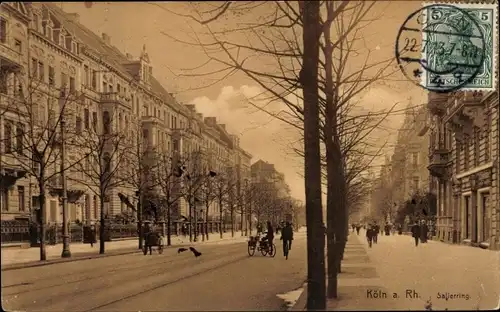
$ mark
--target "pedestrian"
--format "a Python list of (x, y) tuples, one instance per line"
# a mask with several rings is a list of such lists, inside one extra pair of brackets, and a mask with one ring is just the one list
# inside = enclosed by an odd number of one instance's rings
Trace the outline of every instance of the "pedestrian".
[(385, 235), (388, 236), (390, 235), (391, 226), (390, 226), (388, 222), (387, 221), (384, 229), (385, 231)]
[(428, 232), (428, 227), (425, 221), (425, 220), (422, 221), (421, 230), (421, 234), (420, 238), (422, 243), (427, 243), (427, 237), (429, 230)]
[(268, 245), (269, 243), (269, 249), (271, 254), (273, 254), (273, 244), (274, 234), (274, 230), (270, 221), (268, 221), (267, 224), (267, 236), (266, 234)]
[(283, 240), (283, 250), (285, 258), (288, 259), (289, 249), (290, 251), (292, 243), (293, 237), (293, 229), (290, 223), (291, 222), (287, 222), (285, 226), (282, 230), (280, 239)]
[(262, 234), (262, 225), (263, 224), (259, 223), (257, 225), (257, 234), (258, 236), (261, 232)]
[(352, 232), (354, 232), (356, 228), (356, 224), (354, 223), (351, 224), (352, 230)]
[(419, 240), (421, 234), (421, 230), (419, 224), (416, 222), (412, 227), (411, 229), (412, 235), (415, 240), (415, 246), (418, 246)]
[(361, 228), (361, 227), (358, 223), (356, 226), (356, 231), (358, 236)]
[(93, 249), (93, 244), (96, 243), (96, 228), (94, 224), (93, 223), (90, 227), (90, 245)]
[(380, 231), (380, 228), (378, 224), (376, 223), (375, 222), (372, 228), (373, 230), (373, 241), (376, 245), (378, 241), (378, 235)]
[(368, 225), (366, 232), (366, 236), (370, 249), (372, 246), (374, 235), (374, 228), (370, 225)]

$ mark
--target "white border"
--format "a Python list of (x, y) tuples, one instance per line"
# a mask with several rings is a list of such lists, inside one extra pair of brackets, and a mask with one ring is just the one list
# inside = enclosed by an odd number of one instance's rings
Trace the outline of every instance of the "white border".
[[(431, 5), (440, 5), (438, 4), (450, 5), (465, 9), (472, 8), (480, 8), (493, 9), (493, 20), (494, 22), (492, 32), (493, 40), (492, 73), (492, 84), (491, 88), (460, 88), (460, 90), (465, 91), (497, 91), (497, 81), (499, 76), (498, 67), (498, 56), (499, 52), (498, 45), (498, 27), (499, 29), (498, 20), (498, 3), (483, 3), (479, 2), (473, 3), (463, 3), (459, 1), (427, 1), (422, 3), (422, 8)], [(425, 87), (425, 69), (422, 78), (421, 85)], [(423, 33), (422, 39), (425, 39), (425, 33)], [(426, 57), (425, 53), (422, 57)]]

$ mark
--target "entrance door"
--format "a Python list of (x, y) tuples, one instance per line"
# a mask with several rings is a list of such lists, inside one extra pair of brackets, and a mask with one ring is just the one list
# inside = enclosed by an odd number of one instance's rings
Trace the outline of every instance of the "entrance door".
[(480, 209), (481, 213), (481, 241), (488, 241), (490, 236), (490, 222), (488, 204), (489, 206), (489, 193), (482, 193), (481, 196), (481, 202), (480, 200), (481, 205)]
[(466, 239), (470, 239), (471, 237), (471, 217), (470, 200), (470, 196), (466, 196), (464, 197), (465, 205), (465, 221), (464, 219), (465, 225), (465, 231), (464, 236)]

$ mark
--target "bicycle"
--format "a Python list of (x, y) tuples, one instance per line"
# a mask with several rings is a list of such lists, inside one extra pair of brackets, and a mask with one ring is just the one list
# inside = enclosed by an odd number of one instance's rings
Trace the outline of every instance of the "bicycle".
[(260, 251), (263, 256), (270, 255), (268, 256), (275, 257), (276, 253), (276, 247), (274, 243), (272, 245), (272, 251), (270, 247), (270, 244), (267, 243), (267, 241), (262, 241), (257, 238), (259, 237), (250, 237), (250, 238), (248, 242), (248, 252), (249, 256), (253, 256), (254, 255), (256, 250)]

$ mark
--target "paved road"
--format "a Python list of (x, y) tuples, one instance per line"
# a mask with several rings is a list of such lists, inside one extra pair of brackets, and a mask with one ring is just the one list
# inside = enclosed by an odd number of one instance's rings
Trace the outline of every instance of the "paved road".
[(252, 257), (248, 256), (246, 243), (242, 242), (196, 246), (204, 254), (197, 259), (189, 252), (178, 254), (175, 249), (168, 249), (161, 255), (145, 256), (141, 254), (135, 254), (57, 264), (46, 266), (2, 272), (2, 307), (7, 310), (48, 311), (149, 311), (160, 310), (164, 311), (187, 310), (193, 311), (206, 310), (279, 310), (284, 308), (283, 301), (275, 296), (301, 287), (304, 282), (306, 274), (306, 246), (305, 233), (297, 233), (289, 260), (285, 260), (282, 256), (281, 245), (275, 258), (264, 257), (257, 253)]
[[(369, 249), (363, 232), (353, 241), (347, 252), (344, 268), (345, 272), (340, 275), (339, 290), (343, 299), (330, 307), (339, 310), (395, 310), (422, 310), (427, 300), (431, 300), (434, 310), (456, 310), (497, 309), (500, 302), (500, 252), (464, 246), (453, 245), (432, 241), (415, 247), (413, 239), (407, 235), (379, 236), (378, 244)], [(387, 298), (376, 297), (378, 293), (387, 293)], [(394, 298), (394, 292), (398, 297)]]

